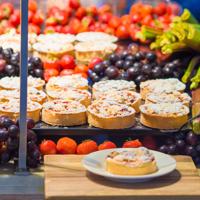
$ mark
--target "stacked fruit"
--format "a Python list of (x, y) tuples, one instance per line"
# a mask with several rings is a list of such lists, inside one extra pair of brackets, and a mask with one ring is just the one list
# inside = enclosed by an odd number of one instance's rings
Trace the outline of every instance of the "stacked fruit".
[[(0, 75), (1, 77), (8, 76), (18, 76), (19, 74), (20, 56), (19, 52), (14, 52), (13, 49), (10, 48), (4, 49), (0, 47)], [(37, 57), (32, 57), (32, 56), (28, 58), (28, 74), (34, 77), (38, 77), (43, 78), (43, 64), (41, 60)]]
[[(20, 32), (20, 13), (19, 9), (15, 9), (13, 5), (10, 3), (1, 3), (0, 6), (0, 34), (6, 33), (9, 30), (13, 28)], [(38, 11), (38, 6), (35, 0), (30, 0), (29, 3), (28, 19), (29, 23), (29, 32), (39, 34), (41, 31), (41, 25), (43, 24), (44, 20), (44, 15), (40, 12), (42, 11)]]
[[(16, 123), (7, 117), (5, 116), (1, 116), (0, 119), (0, 160), (1, 164), (4, 164), (8, 162), (13, 159), (17, 165), (18, 159), (19, 137), (19, 124), (18, 122)], [(28, 127), (27, 138), (28, 143), (27, 146), (28, 152), (27, 163), (29, 167), (33, 168), (37, 167), (40, 162), (40, 153), (39, 149), (36, 144), (37, 140), (37, 137), (35, 133), (31, 130), (34, 126), (35, 125), (33, 120), (29, 119), (27, 119), (27, 129)]]
[(155, 53), (151, 52), (139, 51), (134, 54), (127, 51), (123, 51), (122, 53), (115, 53), (111, 55), (108, 59), (102, 62), (97, 59), (93, 60), (90, 65), (94, 67), (87, 72), (89, 76), (93, 82), (96, 82), (103, 78), (114, 79), (120, 79), (131, 80), (135, 81), (138, 86), (142, 81), (152, 79), (173, 77), (180, 78), (183, 72), (183, 67), (181, 61), (177, 59), (167, 63), (159, 62)]

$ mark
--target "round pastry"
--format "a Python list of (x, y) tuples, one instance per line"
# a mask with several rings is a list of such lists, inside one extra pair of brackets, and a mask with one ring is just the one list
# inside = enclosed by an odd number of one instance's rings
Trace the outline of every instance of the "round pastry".
[[(28, 88), (28, 99), (30, 99), (32, 101), (37, 102), (41, 104), (43, 104), (44, 103), (46, 99), (46, 95), (42, 90), (38, 90), (34, 88)], [(14, 90), (0, 90), (0, 100), (1, 102), (8, 101), (10, 99), (20, 99), (20, 90), (18, 89)]]
[(88, 64), (92, 59), (97, 57), (100, 58), (105, 59), (117, 49), (117, 45), (113, 43), (109, 42), (101, 41), (96, 41), (94, 42), (81, 42), (76, 44), (75, 47), (75, 54), (77, 61), (81, 63)]
[[(18, 77), (5, 77), (1, 79), (0, 80), (0, 89), (9, 90), (15, 90), (20, 88), (20, 78)], [(39, 78), (35, 78), (31, 76), (29, 76), (28, 79), (28, 87), (32, 87), (38, 89), (38, 90), (42, 90), (44, 85), (45, 85), (45, 81)]]
[(91, 101), (91, 95), (87, 90), (73, 89), (67, 89), (65, 88), (61, 90), (53, 90), (47, 91), (48, 99), (48, 100), (52, 101), (53, 100), (68, 100), (77, 101), (84, 105), (84, 106), (88, 107), (90, 105)]
[(87, 119), (86, 114), (86, 108), (81, 103), (74, 101), (55, 100), (53, 101), (47, 102), (43, 104), (42, 115), (42, 121), (48, 124), (55, 126), (72, 126), (85, 124)]
[(105, 129), (122, 129), (132, 127), (135, 123), (135, 110), (127, 105), (119, 104), (115, 102), (107, 101), (95, 101), (88, 107), (87, 111), (88, 115), (88, 122), (90, 126), (92, 126)]
[(156, 104), (148, 103), (150, 104), (145, 104), (141, 106), (140, 107), (141, 114), (140, 119), (141, 124), (142, 124), (148, 127), (160, 129), (178, 129), (188, 121), (189, 108), (181, 103), (164, 103)]
[(122, 91), (113, 91), (105, 93), (97, 100), (100, 100), (105, 101), (103, 100), (110, 101), (114, 101), (120, 104), (124, 104), (131, 107), (135, 109), (136, 113), (140, 112), (139, 106), (141, 105), (141, 99), (140, 94), (137, 93), (133, 91), (129, 91), (126, 90)]
[(145, 99), (148, 94), (153, 93), (158, 93), (156, 94), (164, 93), (169, 94), (175, 91), (181, 92), (182, 93), (185, 89), (186, 85), (181, 82), (178, 79), (174, 78), (170, 78), (166, 79), (163, 79), (149, 80), (141, 83), (140, 86), (140, 92), (143, 99)]
[(62, 76), (54, 77), (50, 78), (47, 84), (46, 85), (46, 90), (48, 91), (55, 90), (59, 90), (72, 88), (86, 90), (88, 89), (88, 83), (87, 79), (83, 78), (81, 75), (75, 74), (76, 75), (66, 76)]
[(129, 149), (131, 150), (125, 150), (121, 152), (114, 151), (109, 154), (106, 159), (106, 170), (111, 173), (114, 174), (128, 176), (134, 176), (150, 174), (155, 172), (158, 170), (155, 158), (152, 152), (151, 152), (147, 149), (143, 147), (139, 147), (141, 148)]
[(175, 91), (171, 93), (170, 94), (162, 93), (160, 94), (152, 93), (148, 95), (147, 96), (145, 100), (145, 103), (152, 103), (156, 104), (163, 103), (181, 103), (187, 106), (188, 108), (191, 100), (191, 97), (186, 93), (182, 93)]
[(101, 81), (94, 84), (92, 90), (93, 98), (96, 99), (100, 98), (102, 94), (109, 93), (112, 91), (122, 91), (126, 90), (131, 91), (135, 91), (136, 87), (135, 83), (133, 81), (117, 80), (104, 80), (106, 81)]
[[(19, 109), (20, 103), (20, 101), (16, 99), (10, 99), (10, 100), (0, 104), (0, 115), (4, 115), (9, 117), (10, 118), (15, 121), (16, 120), (18, 119), (20, 114), (19, 112), (20, 108)], [(40, 120), (40, 112), (42, 107), (41, 106), (39, 103), (31, 101), (28, 101), (27, 108), (27, 117), (32, 119), (36, 122)]]
[(82, 32), (84, 33), (80, 33), (76, 36), (76, 40), (78, 40), (80, 42), (94, 42), (98, 41), (111, 42), (115, 42), (119, 39), (118, 38), (112, 35), (106, 33), (100, 32)]

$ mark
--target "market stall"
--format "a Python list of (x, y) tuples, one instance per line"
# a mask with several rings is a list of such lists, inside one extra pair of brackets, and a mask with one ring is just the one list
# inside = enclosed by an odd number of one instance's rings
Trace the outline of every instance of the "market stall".
[[(62, 6), (25, 0), (21, 6), (21, 16), (23, 16), (20, 28), (20, 12), (16, 5), (7, 2), (0, 4), (0, 133), (1, 150), (0, 154), (1, 164), (12, 163), (20, 175), (28, 175), (27, 170), (37, 169), (44, 165), (45, 175), (45, 195), (46, 199), (72, 198), (107, 198), (115, 194), (119, 187), (124, 197), (131, 198), (141, 196), (141, 198), (181, 198), (198, 199), (200, 195), (198, 191), (199, 179), (196, 167), (200, 164), (200, 93), (199, 85), (200, 81), (199, 72), (200, 57), (199, 52), (200, 42), (198, 37), (199, 31), (199, 22), (187, 8), (183, 9), (177, 4), (169, 2), (162, 2), (152, 5), (148, 3), (138, 2), (133, 3), (127, 15), (115, 15), (110, 4), (84, 6), (77, 0), (62, 1)], [(74, 193), (73, 189), (65, 191), (68, 182), (72, 188), (77, 189), (77, 178), (81, 178), (87, 188), (82, 187), (78, 193)], [(154, 179), (151, 185), (152, 196), (148, 190), (149, 183), (137, 183)], [(88, 184), (94, 189), (91, 195), (87, 192)], [(59, 182), (63, 183), (63, 187), (55, 187)], [(129, 187), (130, 182), (134, 184), (134, 188)], [(100, 195), (99, 190), (107, 191)], [(115, 198), (122, 198), (119, 193)]]

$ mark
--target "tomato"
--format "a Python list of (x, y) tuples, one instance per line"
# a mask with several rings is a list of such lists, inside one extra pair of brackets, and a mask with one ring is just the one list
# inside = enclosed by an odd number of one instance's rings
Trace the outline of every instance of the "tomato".
[(64, 69), (74, 69), (75, 67), (75, 60), (73, 56), (69, 55), (65, 55), (61, 58), (60, 63), (61, 67)]
[(108, 149), (117, 148), (116, 144), (112, 143), (114, 142), (108, 141), (104, 141), (103, 143), (98, 146), (98, 150), (103, 150)]
[(167, 10), (167, 4), (163, 2), (160, 2), (157, 6), (153, 8), (154, 15), (155, 14), (159, 16), (161, 16), (165, 14)]
[(60, 11), (60, 10), (61, 9), (56, 6), (52, 6), (48, 11), (47, 16), (50, 17), (56, 15), (54, 14)]
[(136, 3), (131, 6), (130, 13), (132, 15), (136, 13), (141, 12), (143, 6), (142, 2), (137, 2), (139, 3)]
[(46, 26), (53, 26), (57, 25), (57, 21), (55, 17), (50, 17), (46, 19)]
[(95, 65), (99, 64), (100, 63), (104, 61), (102, 59), (97, 57), (98, 58), (93, 58), (89, 64), (88, 68), (89, 66), (89, 69), (93, 69)]
[(28, 11), (28, 22), (31, 23), (33, 18), (34, 14), (32, 11)]
[(157, 148), (156, 140), (151, 136), (146, 136), (142, 139), (142, 143), (144, 147), (154, 150), (158, 149)]
[(142, 25), (150, 26), (151, 25), (153, 20), (152, 15), (147, 15), (142, 19), (142, 23), (141, 21)]
[(131, 15), (131, 22), (134, 23), (139, 23), (141, 19), (141, 17), (139, 13), (134, 13), (136, 14)]
[(77, 73), (87, 72), (89, 68), (87, 67), (89, 66), (83, 65), (77, 65), (74, 70), (76, 74)]
[(60, 76), (65, 76), (74, 74), (74, 70), (72, 69), (64, 69), (60, 72)]
[(152, 6), (148, 4), (144, 4), (141, 10), (141, 16), (144, 17), (148, 15), (152, 15), (153, 11), (153, 7)]
[(63, 154), (75, 154), (77, 149), (77, 142), (76, 144), (75, 140), (72, 139), (67, 137), (62, 137), (64, 138), (60, 138), (57, 143), (57, 149), (58, 153)]
[(76, 35), (78, 33), (81, 25), (81, 21), (80, 20), (76, 18), (72, 18), (69, 23), (69, 25)]
[(39, 147), (40, 147), (40, 151), (42, 155), (51, 155), (56, 154), (57, 151), (55, 142), (51, 140), (43, 140)]
[(134, 24), (131, 24), (129, 28), (129, 33), (132, 40), (135, 41), (137, 40), (137, 36), (136, 35), (139, 30), (140, 32), (140, 28)]
[(33, 17), (32, 19), (32, 23), (33, 23), (40, 26), (44, 21), (44, 17), (42, 13), (40, 12), (36, 12)]
[(117, 28), (120, 24), (120, 18), (116, 16), (112, 16), (108, 23), (109, 26), (113, 28)]
[(100, 15), (99, 16), (99, 20), (100, 22), (108, 24), (111, 18), (112, 18), (112, 14), (110, 13), (104, 13)]
[(68, 13), (63, 10), (58, 11), (60, 12), (56, 12), (54, 16), (57, 22), (62, 25), (66, 25), (68, 21), (69, 18)]
[(58, 76), (59, 75), (59, 71), (56, 69), (45, 69), (44, 74), (44, 78), (46, 82), (52, 77), (54, 76)]
[(129, 31), (127, 27), (123, 25), (121, 25), (117, 28), (116, 32), (116, 36), (121, 39), (125, 39), (129, 38), (130, 34), (129, 36)]
[(41, 30), (40, 27), (34, 24), (30, 23), (28, 26), (28, 29), (29, 33), (33, 33), (40, 34)]
[(121, 147), (126, 148), (137, 148), (142, 146), (142, 143), (137, 139), (135, 140), (131, 140), (124, 142), (123, 146)]
[(76, 9), (75, 16), (76, 17), (79, 19), (81, 19), (85, 16), (86, 16), (87, 13), (85, 8), (83, 7), (79, 7), (77, 11)]
[(0, 5), (0, 9), (1, 17), (4, 18), (9, 18), (10, 16), (14, 11), (14, 6), (10, 3), (3, 3)]
[(72, 29), (73, 28), (68, 25), (65, 26), (61, 28), (61, 33), (70, 34), (75, 34), (75, 31)]
[(49, 62), (45, 61), (44, 63), (43, 61), (43, 65), (44, 69), (55, 69), (59, 70), (60, 69), (60, 65), (59, 61), (54, 61), (50, 62), (49, 60)]
[(78, 0), (69, 0), (69, 6), (73, 9), (75, 10), (79, 8), (80, 6), (80, 1)]
[(9, 23), (15, 27), (17, 27), (20, 23), (20, 11), (19, 10), (15, 10), (13, 14), (11, 15), (9, 19)]
[(56, 32), (55, 27), (56, 26), (47, 26), (44, 30), (44, 34), (55, 33)]
[(33, 12), (34, 14), (37, 10), (37, 6), (38, 8), (37, 3), (35, 0), (29, 0), (28, 9), (29, 10)]
[(92, 25), (92, 23), (93, 25), (95, 21), (94, 21), (93, 17), (89, 16), (86, 16), (82, 18), (81, 23), (84, 27), (88, 27)]
[(87, 79), (88, 78), (88, 74), (85, 72), (78, 72), (80, 73), (75, 73), (80, 75), (84, 78)]
[(107, 12), (112, 12), (112, 9), (110, 5), (109, 4), (105, 4), (99, 8), (98, 11), (99, 15)]
[(92, 140), (87, 140), (85, 141), (84, 141), (80, 144), (78, 145), (77, 150), (77, 154), (82, 154), (80, 155), (87, 154), (94, 152), (98, 150), (98, 147), (96, 142)]
[(87, 15), (95, 17), (93, 16), (97, 16), (98, 12), (97, 14), (97, 7), (93, 5), (86, 8)]
[(122, 25), (127, 26), (129, 26), (131, 23), (131, 19), (130, 15), (125, 15), (123, 16), (122, 16), (120, 20)]

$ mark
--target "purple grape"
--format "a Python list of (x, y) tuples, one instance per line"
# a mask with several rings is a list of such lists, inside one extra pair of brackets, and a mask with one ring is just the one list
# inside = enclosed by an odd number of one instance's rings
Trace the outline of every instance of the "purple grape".
[(119, 60), (115, 63), (115, 67), (117, 67), (119, 69), (123, 69), (124, 63), (124, 61), (123, 60)]
[(16, 124), (12, 121), (12, 120), (8, 118), (4, 118), (4, 120), (2, 122), (3, 127), (8, 128), (12, 125)]
[(2, 165), (3, 164), (8, 163), (9, 159), (10, 161), (10, 156), (8, 152), (6, 151), (2, 153), (1, 154), (1, 158), (0, 156), (1, 160)]
[(0, 132), (0, 142), (4, 142), (8, 139), (9, 135), (8, 136), (8, 131), (4, 128), (2, 129), (1, 127)]
[(118, 77), (119, 73), (119, 70), (115, 67), (111, 66), (107, 68), (105, 72), (106, 76), (110, 79), (114, 79)]
[(11, 125), (8, 129), (8, 133), (10, 137), (14, 138), (18, 137), (19, 132), (19, 128), (15, 125)]
[(36, 133), (31, 130), (28, 130), (27, 133), (27, 139), (28, 141), (32, 141), (36, 143), (37, 141), (37, 135), (35, 134)]
[(29, 152), (31, 152), (35, 150), (36, 148), (37, 150), (37, 147), (34, 141), (28, 141), (27, 145), (28, 151)]
[(31, 157), (35, 160), (39, 161), (41, 157), (40, 151), (37, 149), (35, 149), (35, 150), (31, 152)]
[(126, 59), (126, 57), (130, 55), (128, 51), (124, 51), (119, 55), (121, 59)]
[(108, 60), (103, 61), (102, 63), (105, 67), (106, 68), (110, 66), (111, 64), (112, 63)]
[(17, 150), (19, 145), (19, 140), (15, 138), (8, 138), (7, 143), (7, 149), (11, 151)]
[(100, 74), (100, 73), (105, 71), (105, 67), (103, 63), (98, 63), (100, 64), (95, 65), (93, 70), (94, 70), (95, 73)]
[(169, 149), (167, 145), (162, 145), (158, 150), (163, 153), (168, 153)]
[(184, 150), (186, 144), (184, 140), (177, 140), (176, 143), (177, 148), (179, 151)]
[(176, 145), (172, 144), (168, 146), (168, 153), (172, 155), (176, 154), (176, 149), (177, 151)]
[(127, 72), (121, 72), (120, 77), (119, 75), (119, 79), (124, 80), (129, 80), (129, 78)]
[(192, 132), (189, 132), (186, 137), (186, 139), (187, 143), (193, 146), (197, 144), (198, 140), (198, 139), (197, 135)]
[(120, 56), (116, 54), (111, 54), (109, 57), (110, 62), (113, 64), (115, 64), (119, 59), (120, 61)]
[(165, 142), (168, 146), (169, 145), (174, 144), (174, 140), (171, 138), (167, 138)]
[(30, 129), (34, 128), (35, 124), (34, 120), (29, 118), (27, 120), (27, 128)]
[(185, 147), (185, 151), (186, 155), (188, 155), (192, 157), (196, 157), (197, 155), (197, 153), (194, 147), (190, 145), (188, 145)]

